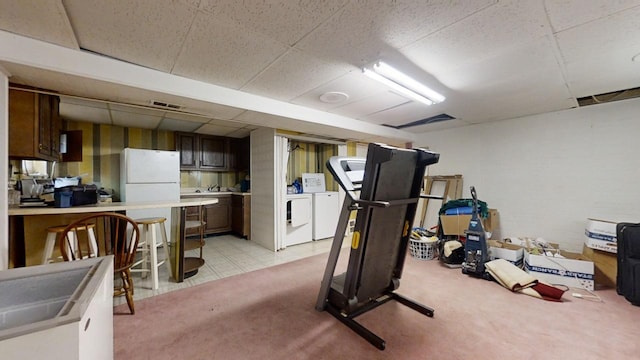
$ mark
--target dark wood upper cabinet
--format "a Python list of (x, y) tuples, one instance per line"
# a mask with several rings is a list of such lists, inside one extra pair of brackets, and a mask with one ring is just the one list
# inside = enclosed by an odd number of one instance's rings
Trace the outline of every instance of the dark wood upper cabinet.
[(229, 138), (219, 137), (204, 136), (200, 135), (200, 170), (230, 170), (229, 161)]
[(230, 138), (189, 133), (178, 132), (176, 135), (176, 148), (180, 153), (180, 162), (181, 170), (221, 171), (235, 170), (231, 163), (231, 157)]
[(59, 97), (55, 96), (43, 95), (49, 97), (50, 111), (50, 120), (51, 128), (49, 132), (50, 136), (51, 152), (51, 158), (61, 159), (60, 148), (60, 138), (62, 126), (62, 121), (59, 112)]
[(59, 97), (22, 90), (10, 89), (9, 94), (9, 158), (14, 159), (32, 159), (54, 161), (60, 161), (59, 142), (61, 127), (61, 120), (59, 114)]
[(176, 150), (180, 151), (180, 166), (181, 170), (194, 170), (198, 169), (199, 164), (197, 160), (199, 157), (199, 150), (197, 134), (187, 133), (182, 133), (178, 132), (176, 135)]
[[(66, 146), (64, 146), (66, 152), (61, 154), (62, 162), (79, 162), (83, 160), (82, 137), (82, 130), (62, 130), (60, 135), (64, 135), (66, 139)], [(62, 144), (60, 147), (62, 152), (63, 147)]]
[(231, 140), (231, 149), (229, 163), (230, 161), (230, 166), (238, 171), (243, 171), (248, 172), (250, 165), (250, 138), (248, 135), (247, 137), (238, 139), (239, 138), (235, 138)]

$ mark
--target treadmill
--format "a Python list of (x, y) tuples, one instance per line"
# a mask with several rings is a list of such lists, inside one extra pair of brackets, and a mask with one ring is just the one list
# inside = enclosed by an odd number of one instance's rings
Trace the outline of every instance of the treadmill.
[[(429, 317), (433, 316), (434, 310), (404, 297), (394, 292), (399, 285), (414, 217), (420, 197), (422, 183), (426, 167), (439, 161), (439, 154), (421, 149), (403, 149), (382, 144), (370, 143), (367, 158), (345, 157), (334, 156), (327, 161), (327, 168), (346, 193), (317, 300), (316, 310), (328, 312), (379, 349), (384, 351), (385, 341), (359, 323), (354, 318), (391, 300), (395, 300)], [(344, 236), (352, 211), (357, 211), (357, 215), (346, 273), (334, 275)]]

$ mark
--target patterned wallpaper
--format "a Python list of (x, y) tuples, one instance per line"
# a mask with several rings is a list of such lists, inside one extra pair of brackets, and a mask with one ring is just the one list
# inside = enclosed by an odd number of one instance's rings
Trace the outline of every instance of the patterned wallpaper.
[[(119, 199), (120, 155), (121, 151), (126, 147), (161, 150), (175, 150), (175, 141), (174, 132), (170, 131), (142, 129), (74, 121), (65, 121), (65, 130), (82, 130), (83, 162), (74, 162), (58, 163), (54, 176), (58, 177), (67, 176), (81, 176), (83, 183), (88, 184), (94, 183), (106, 189), (114, 189), (114, 201)], [(303, 173), (324, 173), (327, 191), (338, 191), (338, 185), (326, 168), (326, 162), (330, 157), (339, 154), (337, 145), (313, 143), (291, 140), (290, 149), (298, 148), (290, 152), (287, 175), (287, 183), (290, 184)], [(222, 187), (235, 187), (248, 174), (244, 172), (217, 172), (181, 171), (181, 187), (204, 188), (214, 185), (218, 185)], [(347, 142), (347, 153), (351, 156), (356, 155), (356, 142)], [(19, 168), (19, 162), (14, 161), (10, 162), (15, 168)]]
[[(114, 189), (114, 199), (119, 198), (120, 167), (120, 153), (126, 147), (159, 150), (175, 150), (175, 139), (173, 131), (153, 130), (80, 122), (68, 121), (66, 125), (66, 130), (82, 130), (83, 138), (83, 162), (77, 162), (59, 163), (55, 176), (81, 176), (83, 183), (94, 183), (106, 189)], [(205, 187), (217, 184), (224, 187), (231, 187), (237, 184), (239, 175), (245, 176), (234, 172), (215, 172), (181, 171), (181, 187)]]
[(294, 140), (289, 140), (289, 159), (287, 173), (287, 184), (291, 185), (296, 178), (300, 180), (302, 173), (325, 173), (325, 182), (327, 191), (338, 191), (338, 185), (330, 174), (325, 165), (327, 160), (332, 156), (338, 155), (338, 146), (329, 144), (308, 143)]

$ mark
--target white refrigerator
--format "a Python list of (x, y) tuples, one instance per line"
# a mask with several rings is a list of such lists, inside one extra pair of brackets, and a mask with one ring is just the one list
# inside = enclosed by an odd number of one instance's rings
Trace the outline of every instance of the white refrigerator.
[[(122, 202), (141, 202), (180, 201), (180, 167), (179, 163), (180, 153), (176, 151), (168, 151), (126, 148), (121, 152), (120, 161), (120, 197)], [(158, 209), (128, 210), (126, 215), (134, 219), (153, 217), (166, 217), (165, 225), (168, 236), (171, 237), (171, 208), (161, 208)]]

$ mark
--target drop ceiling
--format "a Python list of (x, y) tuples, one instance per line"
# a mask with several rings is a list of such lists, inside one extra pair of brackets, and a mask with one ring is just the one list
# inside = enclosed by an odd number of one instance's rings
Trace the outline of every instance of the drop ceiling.
[[(499, 1), (491, 0), (457, 1), (357, 1), (341, 0), (265, 1), (175, 0), (101, 1), (75, 0), (28, 1), (0, 0), (0, 37), (17, 35), (28, 48), (62, 47), (61, 58), (95, 63), (94, 74), (79, 74), (40, 58), (33, 61), (17, 60), (10, 49), (0, 47), (0, 66), (10, 74), (10, 82), (43, 88), (63, 94), (60, 108), (65, 118), (135, 127), (187, 131), (241, 137), (260, 125), (335, 138), (367, 140), (375, 139), (410, 140), (424, 132), (579, 107), (577, 98), (640, 87), (640, 0)], [(170, 75), (176, 79), (190, 79), (228, 89), (233, 96), (209, 98), (155, 89), (152, 80), (146, 86), (131, 85), (126, 76), (100, 77), (100, 65), (113, 63)], [(363, 76), (359, 70), (381, 58), (448, 97), (446, 101), (429, 107), (399, 95)], [(381, 124), (398, 126), (446, 113), (455, 119), (397, 130)], [(332, 91), (348, 94), (343, 102), (322, 102), (321, 96)], [(154, 100), (182, 106), (177, 112), (151, 107)]]

